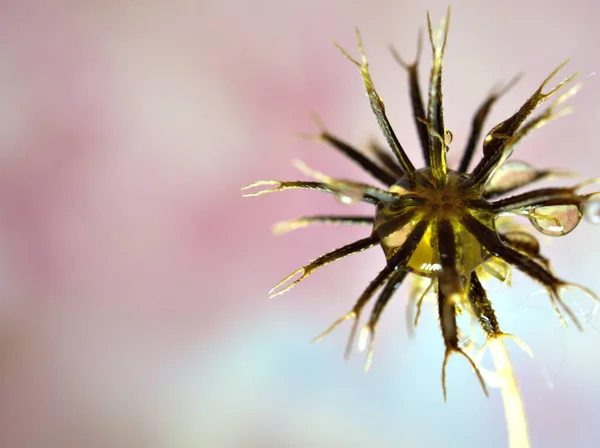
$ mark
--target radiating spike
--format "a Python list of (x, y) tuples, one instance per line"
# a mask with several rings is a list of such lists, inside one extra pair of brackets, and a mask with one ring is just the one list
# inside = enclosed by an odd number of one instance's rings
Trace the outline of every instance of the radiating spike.
[(600, 303), (600, 297), (590, 289), (582, 285), (574, 283), (568, 282), (564, 282), (561, 286), (562, 289), (574, 288), (579, 290), (592, 299), (597, 302)]
[(350, 355), (357, 328), (358, 327), (361, 311), (371, 298), (377, 291), (388, 279), (392, 275), (392, 270), (390, 267), (386, 266), (368, 286), (357, 301), (351, 311), (347, 313), (337, 320), (326, 330), (314, 339), (313, 342), (319, 342), (327, 335), (333, 331), (338, 325), (347, 320), (352, 319), (354, 320), (353, 324), (346, 347), (345, 354), (345, 358), (348, 359)]
[(420, 30), (418, 35), (417, 54), (413, 63), (409, 64), (404, 61), (393, 46), (389, 47), (395, 59), (402, 67), (408, 71), (409, 77), (409, 83), (410, 93), (413, 115), (426, 165), (429, 166), (430, 162), (430, 153), (429, 134), (426, 127), (423, 123), (426, 118), (425, 107), (423, 102), (419, 80), (418, 66), (420, 61), (420, 56), (422, 52), (422, 30)]
[(315, 116), (313, 119), (319, 128), (319, 133), (316, 137), (317, 139), (329, 144), (357, 164), (376, 179), (388, 186), (396, 182), (396, 176), (385, 169), (378, 165), (353, 146), (343, 141), (336, 136), (327, 131), (321, 119)]
[[(396, 289), (398, 288), (408, 273), (406, 270), (397, 270), (391, 277), (378, 298), (375, 304), (368, 322), (363, 329), (363, 331), (368, 330), (370, 342), (365, 367), (365, 371), (368, 370), (372, 362), (374, 347), (376, 327), (380, 317), (385, 307), (391, 298)], [(361, 332), (361, 337), (364, 335)]]
[[(333, 262), (350, 255), (363, 251), (376, 245), (379, 241), (377, 237), (371, 236), (347, 245), (319, 257), (307, 265), (295, 271), (286, 277), (269, 291), (269, 298), (272, 298), (288, 291), (299, 282), (303, 280), (319, 268)], [(292, 282), (295, 277), (299, 277)]]
[(539, 127), (555, 116), (559, 116), (563, 113), (555, 111), (557, 106), (575, 93), (579, 87), (574, 88), (568, 91), (553, 104), (546, 113), (528, 123), (522, 125), (535, 109), (576, 77), (577, 73), (565, 79), (548, 92), (543, 92), (547, 85), (556, 74), (568, 61), (565, 61), (550, 74), (532, 95), (515, 114), (493, 128), (484, 139), (484, 156), (472, 173), (472, 178), (464, 184), (470, 186), (485, 185), (499, 167), (512, 153), (513, 149), (520, 140), (531, 131)]
[(470, 134), (459, 166), (458, 171), (463, 173), (467, 171), (472, 160), (476, 146), (480, 138), (484, 123), (495, 102), (516, 84), (521, 77), (521, 73), (512, 79), (507, 85), (500, 89), (496, 88), (493, 90), (479, 107), (474, 116), (472, 121)]
[(266, 186), (273, 188), (268, 188), (248, 193), (244, 193), (241, 197), (250, 197), (259, 196), (265, 194), (283, 190), (282, 186), (283, 182), (275, 180), (261, 180), (245, 186), (241, 188), (242, 191), (249, 190), (253, 188)]
[(378, 201), (392, 203), (401, 200), (400, 196), (387, 190), (381, 189), (367, 184), (341, 179), (335, 179), (325, 174), (308, 167), (304, 162), (296, 159), (292, 163), (300, 172), (317, 180), (324, 184), (328, 185), (337, 198), (342, 204), (351, 205), (367, 197), (372, 198)]
[(324, 338), (336, 329), (339, 325), (347, 320), (352, 319), (357, 320), (357, 315), (354, 311), (350, 311), (339, 318), (329, 327), (324, 331), (312, 340), (311, 343), (317, 343), (321, 342)]
[(470, 288), (467, 297), (472, 310), (480, 325), (489, 338), (502, 333), (492, 305), (487, 296), (487, 294), (480, 281), (476, 273), (472, 272), (470, 280)]
[(279, 235), (314, 224), (322, 224), (361, 225), (367, 225), (372, 226), (375, 218), (368, 216), (345, 216), (323, 215), (316, 215), (318, 216), (303, 217), (279, 222), (274, 225), (272, 230), (275, 235)]
[[(579, 320), (575, 315), (568, 305), (563, 301), (559, 294), (559, 290), (563, 289), (572, 288), (578, 289), (598, 303), (600, 303), (600, 298), (592, 291), (588, 288), (578, 284), (572, 283), (562, 282), (551, 295), (551, 299), (565, 311), (565, 312), (573, 322), (579, 331), (582, 332), (583, 328)], [(555, 311), (557, 307), (556, 305)], [(559, 314), (560, 312), (556, 313)]]
[(418, 324), (422, 309), (422, 305), (425, 298), (430, 291), (434, 284), (434, 280), (431, 280), (428, 286), (419, 299), (417, 303), (417, 312), (414, 319), (414, 326), (416, 327)]
[(559, 308), (559, 304), (573, 321), (578, 328), (581, 329), (581, 325), (578, 320), (567, 305), (562, 300), (559, 294), (559, 290), (570, 284), (557, 278), (545, 267), (528, 256), (513, 248), (504, 244), (496, 232), (490, 229), (475, 218), (469, 215), (465, 215), (463, 222), (468, 231), (475, 236), (480, 243), (490, 252), (502, 258), (507, 262), (515, 267), (531, 278), (537, 281), (543, 285), (548, 293), (552, 305), (563, 326), (566, 322)]
[(414, 275), (412, 279), (407, 301), (405, 314), (406, 320), (406, 325), (410, 339), (414, 337), (414, 328), (418, 325), (418, 321), (421, 313), (422, 304), (425, 298), (433, 286), (433, 280), (428, 278), (417, 275)]
[(496, 339), (505, 338), (513, 340), (530, 358), (534, 358), (533, 352), (531, 349), (523, 340), (512, 334), (503, 332), (488, 338), (479, 351), (476, 360), (477, 363), (480, 363), (483, 357), (485, 352), (490, 344)]
[[(242, 197), (251, 197), (260, 196), (264, 194), (294, 189), (318, 191), (336, 195), (338, 192), (332, 190), (331, 186), (323, 182), (303, 181), (290, 181), (268, 180), (261, 180), (245, 186), (240, 190), (250, 190), (257, 187), (271, 187), (243, 194)], [(359, 201), (375, 204), (380, 202), (379, 200), (366, 194)]]
[(511, 212), (529, 210), (552, 205), (575, 205), (579, 206), (583, 201), (582, 197), (575, 193), (574, 188), (545, 188), (531, 191), (513, 196), (490, 203), (495, 213)]
[(523, 230), (513, 230), (505, 233), (499, 233), (501, 239), (507, 244), (515, 249), (524, 253), (544, 266), (550, 271), (550, 260), (541, 254), (539, 242), (534, 236)]
[(445, 402), (447, 397), (446, 380), (446, 368), (448, 360), (452, 353), (457, 353), (462, 355), (468, 360), (479, 380), (485, 395), (489, 396), (485, 382), (479, 369), (473, 360), (459, 347), (458, 334), (458, 329), (456, 321), (456, 303), (454, 298), (446, 296), (443, 291), (442, 284), (438, 284), (438, 304), (440, 323), (443, 337), (446, 348), (442, 368), (442, 385)]
[(489, 397), (489, 393), (484, 379), (479, 368), (477, 366), (473, 360), (468, 354), (458, 347), (452, 348), (447, 347), (444, 355), (444, 359), (442, 369), (442, 385), (443, 391), (444, 401), (447, 401), (446, 374), (446, 368), (449, 358), (453, 353), (457, 353), (465, 357), (471, 366), (479, 381), (483, 391), (487, 398)]
[[(439, 187), (445, 185), (447, 178), (447, 173), (446, 150), (443, 138), (445, 134), (442, 99), (442, 72), (443, 58), (447, 41), (450, 18), (450, 7), (448, 7), (447, 13), (440, 30), (436, 31), (435, 36), (432, 27), (429, 12), (427, 16), (429, 37), (433, 53), (433, 65), (430, 78), (427, 120), (434, 132), (429, 131), (429, 160), (433, 176), (437, 182)], [(438, 41), (441, 33), (442, 37), (441, 46)], [(438, 140), (437, 135), (442, 136), (442, 141)]]
[(519, 338), (511, 334), (503, 332), (500, 327), (491, 303), (487, 297), (487, 294), (474, 271), (471, 276), (471, 286), (468, 298), (472, 309), (479, 322), (481, 327), (486, 334), (487, 338), (478, 355), (477, 362), (479, 363), (489, 342), (497, 338), (509, 338), (513, 340), (531, 357), (534, 357), (531, 349)]
[[(570, 107), (559, 109), (557, 107), (580, 90), (582, 84), (577, 84), (568, 90), (555, 101), (542, 113), (526, 122), (513, 134), (497, 134), (498, 140), (504, 140), (500, 150), (498, 152), (497, 157), (491, 157), (495, 162), (490, 165), (491, 169), (490, 172), (494, 172), (511, 156), (514, 149), (518, 144), (523, 139), (532, 132), (546, 125), (551, 121), (569, 114), (574, 110)], [(487, 174), (484, 178), (488, 181), (493, 175)], [(485, 145), (484, 147), (484, 158), (485, 156)], [(572, 79), (575, 75), (568, 79)]]
[(370, 153), (372, 153), (379, 163), (392, 173), (399, 179), (404, 176), (404, 173), (394, 158), (386, 149), (381, 146), (375, 141), (371, 140), (368, 144), (367, 149)]
[(411, 178), (415, 177), (415, 170), (414, 166), (406, 154), (395, 134), (385, 112), (385, 107), (383, 101), (376, 91), (369, 71), (368, 64), (364, 50), (360, 33), (357, 28), (356, 33), (357, 43), (362, 62), (359, 62), (352, 58), (347, 51), (334, 42), (340, 51), (352, 62), (360, 69), (364, 85), (368, 95), (372, 110), (378, 122), (380, 128), (405, 174)]
[[(485, 155), (490, 155), (494, 153), (502, 147), (506, 136), (512, 137), (535, 109), (543, 102), (555, 94), (578, 75), (578, 73), (573, 74), (557, 84), (554, 88), (547, 92), (544, 92), (545, 87), (554, 77), (570, 60), (566, 60), (551, 72), (534, 93), (515, 114), (492, 129), (485, 138), (484, 147), (484, 151)], [(580, 88), (577, 87), (558, 99), (549, 109), (552, 109), (559, 105), (575, 93)], [(496, 135), (502, 136), (497, 140)]]

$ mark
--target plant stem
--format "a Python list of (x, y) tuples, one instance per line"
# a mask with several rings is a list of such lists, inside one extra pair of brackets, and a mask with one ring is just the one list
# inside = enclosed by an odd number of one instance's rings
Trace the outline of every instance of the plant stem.
[(489, 341), (489, 347), (495, 368), (498, 374), (502, 376), (504, 383), (501, 389), (509, 437), (509, 448), (530, 448), (527, 424), (522, 398), (514, 375), (513, 368), (503, 341), (499, 337)]

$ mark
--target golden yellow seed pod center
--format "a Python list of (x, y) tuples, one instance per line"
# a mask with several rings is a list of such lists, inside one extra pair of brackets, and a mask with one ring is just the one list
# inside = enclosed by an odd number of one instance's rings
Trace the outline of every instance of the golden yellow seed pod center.
[[(441, 271), (441, 257), (435, 241), (438, 220), (449, 220), (454, 231), (457, 261), (457, 266), (461, 274), (466, 275), (470, 273), (490, 256), (477, 240), (462, 224), (463, 216), (467, 213), (474, 214), (491, 228), (494, 228), (493, 216), (482, 216), (466, 206), (466, 200), (482, 198), (479, 193), (460, 188), (459, 182), (465, 175), (449, 170), (447, 184), (441, 188), (434, 188), (430, 185), (412, 185), (407, 178), (402, 178), (388, 190), (401, 195), (409, 194), (423, 200), (420, 204), (401, 207), (385, 204), (378, 207), (374, 224), (374, 232), (380, 237), (382, 246), (387, 259), (391, 258), (404, 243), (407, 237), (418, 222), (425, 217), (431, 218), (429, 226), (408, 264), (409, 268), (418, 274), (429, 277), (437, 276)], [(429, 169), (423, 169), (418, 172), (423, 179), (431, 178)], [(398, 227), (393, 225), (398, 221)]]

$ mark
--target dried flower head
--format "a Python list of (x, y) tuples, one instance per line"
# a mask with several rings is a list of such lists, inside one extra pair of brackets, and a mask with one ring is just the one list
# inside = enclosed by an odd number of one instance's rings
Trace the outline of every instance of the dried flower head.
[[(523, 162), (509, 160), (515, 148), (527, 134), (570, 110), (560, 106), (580, 89), (580, 84), (571, 84), (578, 74), (573, 74), (551, 87), (551, 82), (566, 63), (559, 64), (513, 115), (491, 129), (483, 140), (483, 157), (473, 170), (469, 168), (487, 116), (494, 104), (516, 79), (503, 88), (494, 90), (483, 102), (474, 115), (467, 144), (458, 168), (448, 168), (446, 156), (453, 135), (445, 128), (442, 101), (442, 62), (447, 40), (450, 10), (438, 30), (433, 30), (428, 14), (428, 32), (433, 54), (427, 105), (423, 101), (418, 77), (419, 57), (410, 65), (393, 50), (394, 57), (408, 72), (413, 115), (425, 163), (425, 168), (416, 169), (400, 143), (386, 115), (384, 104), (374, 86), (360, 36), (357, 30), (359, 61), (339, 46), (342, 53), (359, 69), (371, 106), (391, 153), (376, 145), (372, 147), (372, 159), (330, 133), (322, 126), (318, 137), (354, 161), (386, 187), (378, 187), (348, 180), (334, 179), (297, 162), (298, 169), (315, 179), (311, 181), (260, 181), (243, 188), (252, 190), (244, 196), (254, 196), (290, 189), (318, 190), (334, 195), (343, 203), (367, 202), (376, 206), (373, 216), (310, 216), (278, 224), (274, 232), (279, 233), (318, 223), (369, 225), (373, 230), (369, 236), (321, 256), (286, 277), (270, 291), (270, 298), (282, 294), (324, 265), (375, 246), (383, 248), (387, 263), (367, 287), (352, 308), (315, 340), (319, 340), (345, 320), (354, 320), (346, 352), (350, 352), (362, 311), (373, 296), (381, 289), (370, 316), (359, 337), (359, 348), (368, 348), (366, 368), (371, 361), (377, 324), (385, 307), (400, 284), (411, 274), (418, 281), (411, 290), (409, 304), (417, 306), (416, 324), (424, 297), (430, 292), (436, 293), (441, 330), (446, 350), (442, 370), (442, 384), (445, 396), (445, 367), (451, 354), (461, 354), (471, 365), (487, 395), (486, 383), (476, 361), (459, 342), (461, 335), (456, 316), (466, 313), (478, 322), (489, 343), (507, 337), (513, 338), (527, 350), (520, 340), (502, 331), (482, 282), (485, 277), (494, 277), (504, 282), (509, 279), (511, 268), (516, 268), (543, 286), (559, 319), (566, 325), (565, 314), (581, 329), (578, 319), (560, 296), (564, 288), (573, 287), (598, 300), (590, 290), (557, 277), (551, 269), (549, 260), (540, 253), (540, 246), (535, 236), (506, 217), (518, 215), (527, 217), (537, 231), (549, 236), (562, 236), (572, 231), (580, 222), (586, 206), (598, 207), (592, 200), (598, 193), (582, 194), (579, 190), (595, 181), (588, 181), (571, 187), (543, 188), (502, 198), (509, 193), (542, 179), (568, 174), (554, 170), (538, 170)], [(554, 101), (542, 112), (530, 119), (531, 114), (550, 98)]]

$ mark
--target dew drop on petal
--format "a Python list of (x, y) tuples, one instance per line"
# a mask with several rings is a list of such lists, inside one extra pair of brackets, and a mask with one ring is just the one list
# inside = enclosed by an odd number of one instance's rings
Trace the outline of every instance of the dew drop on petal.
[(563, 236), (575, 229), (581, 220), (582, 215), (578, 207), (574, 205), (561, 205), (559, 206), (554, 206), (542, 207), (534, 210), (529, 214), (529, 218), (533, 226), (542, 233), (549, 236)]
[(343, 186), (336, 191), (334, 195), (335, 199), (342, 205), (353, 205), (359, 202), (363, 199), (364, 195), (364, 190), (358, 187)]
[(509, 161), (502, 164), (490, 181), (486, 186), (485, 191), (504, 190), (518, 187), (534, 180), (537, 176), (537, 172), (533, 167), (526, 163), (521, 161)]
[(451, 131), (447, 129), (446, 128), (444, 138), (446, 146), (447, 145), (451, 144), (451, 143), (453, 139), (453, 135)]
[(592, 196), (586, 203), (584, 209), (584, 215), (587, 221), (593, 224), (600, 224), (600, 196)]
[(449, 145), (452, 143), (453, 139), (453, 135), (451, 131), (447, 129), (446, 129), (444, 133), (444, 143), (446, 151), (446, 153), (449, 149)]

